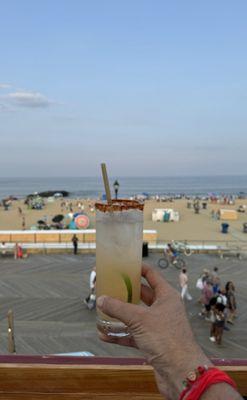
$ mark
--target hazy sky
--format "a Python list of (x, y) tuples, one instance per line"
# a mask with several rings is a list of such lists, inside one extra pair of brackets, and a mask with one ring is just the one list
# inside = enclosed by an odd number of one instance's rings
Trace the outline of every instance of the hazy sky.
[(9, 0), (1, 2), (0, 35), (0, 176), (84, 176), (99, 175), (99, 163), (105, 160), (112, 175), (156, 175), (243, 174), (247, 172), (247, 0), (172, 1), (160, 0), (51, 0)]

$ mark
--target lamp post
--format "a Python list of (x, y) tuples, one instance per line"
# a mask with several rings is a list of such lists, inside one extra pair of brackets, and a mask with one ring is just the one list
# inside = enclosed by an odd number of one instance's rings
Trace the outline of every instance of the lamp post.
[(118, 193), (119, 187), (120, 186), (117, 180), (116, 179), (113, 185), (115, 193), (115, 199), (119, 198), (118, 197)]

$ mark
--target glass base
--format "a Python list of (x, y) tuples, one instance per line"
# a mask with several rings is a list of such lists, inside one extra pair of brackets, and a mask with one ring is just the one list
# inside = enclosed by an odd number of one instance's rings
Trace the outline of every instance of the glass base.
[(126, 325), (119, 321), (108, 321), (103, 319), (97, 318), (97, 327), (98, 331), (108, 336), (115, 337), (123, 337), (130, 336), (130, 334)]

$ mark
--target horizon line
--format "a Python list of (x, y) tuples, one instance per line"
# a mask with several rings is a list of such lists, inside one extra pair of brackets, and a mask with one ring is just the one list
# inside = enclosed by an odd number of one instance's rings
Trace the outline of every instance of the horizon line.
[[(230, 177), (228, 178), (235, 177), (247, 177), (247, 173), (245, 174), (213, 174), (191, 175), (138, 175), (134, 176), (126, 175), (109, 175), (109, 179), (132, 178), (132, 179), (139, 178), (137, 179), (144, 178), (202, 178), (211, 177), (209, 178), (216, 177)], [(67, 175), (63, 175), (57, 176), (59, 175), (50, 176), (52, 175), (46, 176), (0, 176), (0, 179), (58, 179), (63, 179), (76, 178), (80, 179), (81, 178), (101, 178), (101, 177), (100, 173), (99, 175), (89, 175), (85, 176), (73, 175), (75, 176), (70, 175), (66, 176)]]

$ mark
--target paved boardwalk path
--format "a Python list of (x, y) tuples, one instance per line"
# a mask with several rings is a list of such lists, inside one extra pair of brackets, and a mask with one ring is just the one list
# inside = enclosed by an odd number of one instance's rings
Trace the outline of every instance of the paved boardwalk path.
[[(16, 344), (17, 354), (51, 354), (68, 352), (89, 351), (98, 356), (140, 356), (136, 350), (103, 343), (98, 339), (95, 327), (95, 311), (88, 311), (82, 301), (88, 292), (88, 280), (90, 271), (95, 262), (95, 255), (77, 255), (60, 254), (58, 255), (34, 255), (25, 260), (14, 260), (10, 258), (0, 258), (0, 354), (7, 354), (7, 312), (10, 308), (14, 311)], [(190, 284), (193, 301), (186, 305), (187, 310), (195, 335), (207, 354), (213, 357), (228, 358), (247, 358), (247, 312), (246, 308), (247, 292), (247, 261), (233, 258), (222, 260), (217, 256), (193, 255), (186, 260), (190, 277)], [(223, 343), (220, 347), (209, 341), (209, 323), (197, 317), (201, 307), (195, 302), (199, 295), (198, 291), (195, 287), (195, 281), (204, 267), (211, 269), (218, 265), (221, 278), (223, 283), (229, 280), (235, 281), (239, 315), (234, 326), (230, 328), (230, 332), (224, 332)], [(172, 285), (178, 288), (178, 272), (172, 267), (162, 273)], [(144, 261), (155, 266), (160, 254), (152, 254)]]

